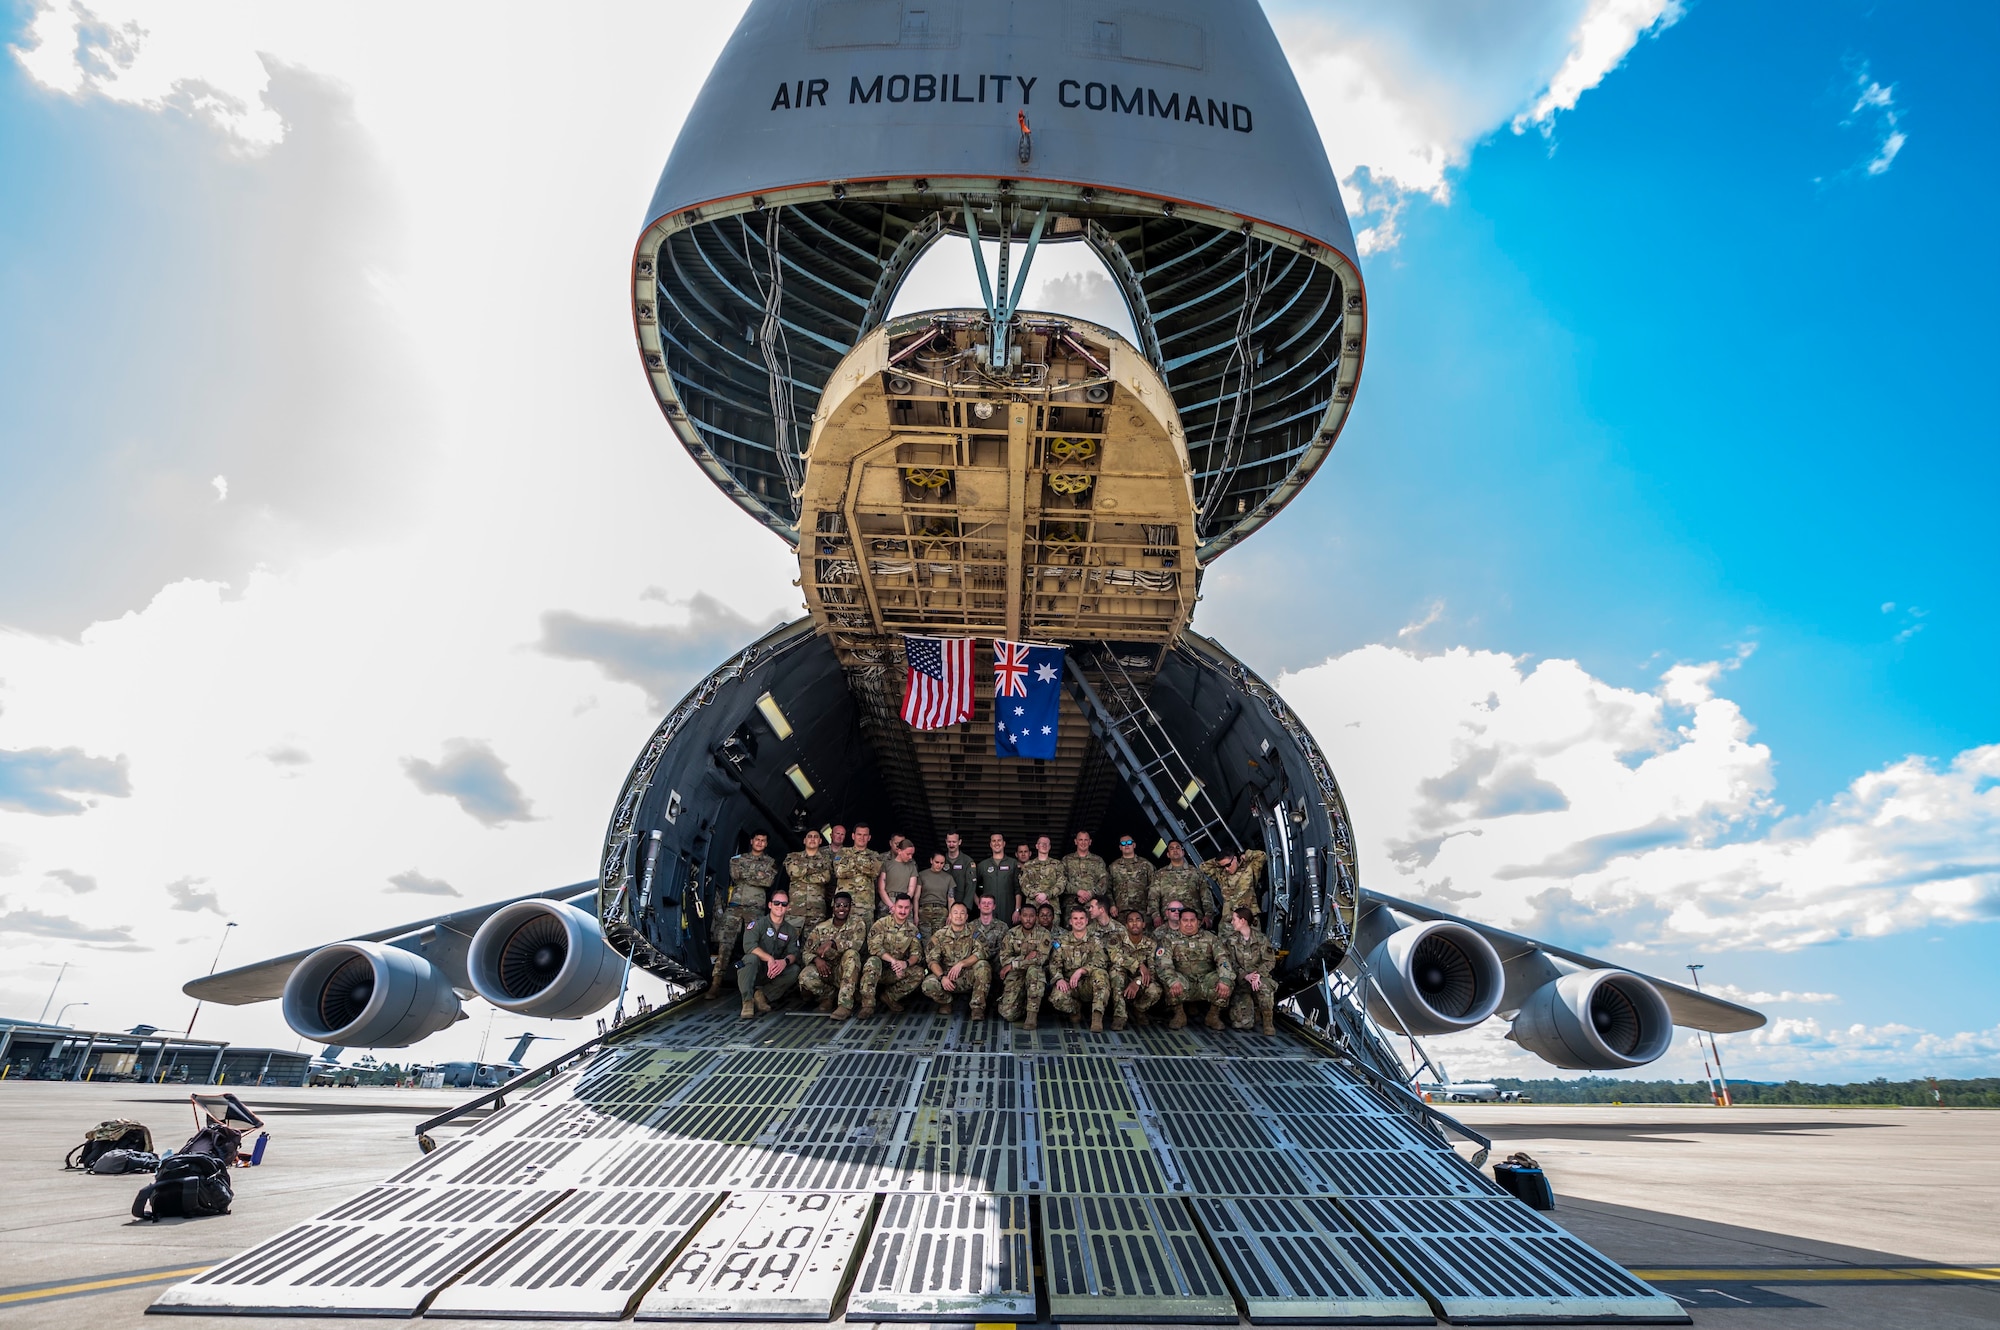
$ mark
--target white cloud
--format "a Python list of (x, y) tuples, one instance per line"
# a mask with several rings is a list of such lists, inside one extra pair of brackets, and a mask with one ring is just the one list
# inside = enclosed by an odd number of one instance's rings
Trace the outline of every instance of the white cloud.
[(283, 118), (264, 101), (270, 75), (257, 50), (232, 43), (213, 41), (209, 24), (165, 13), (147, 15), (143, 7), (132, 7), (125, 15), (107, 17), (126, 7), (118, 4), (85, 5), (78, 0), (56, 0), (41, 7), (14, 53), (24, 69), (44, 87), (76, 97), (94, 96), (150, 110), (184, 113), (212, 125), (243, 151), (256, 152), (277, 144), (286, 133)]
[(411, 869), (388, 876), (392, 892), (408, 894), (457, 897), (463, 894), (445, 880), (426, 876), (415, 869)]
[(1872, 1026), (1861, 1023), (1823, 1024), (1818, 1019), (1781, 1017), (1762, 1029), (1743, 1036), (1759, 1065), (1759, 1079), (1766, 1079), (1766, 1066), (1783, 1076), (1805, 1067), (1816, 1073), (1828, 1064), (1917, 1068), (1944, 1077), (1976, 1075), (2000, 1057), (2000, 1024), (1985, 1030), (1940, 1035), (1895, 1022)]
[(1703, 984), (1704, 991), (1738, 1002), (1758, 1006), (1777, 1004), (1816, 1004), (1837, 1002), (1841, 999), (1836, 994), (1808, 991), (1796, 992), (1791, 990), (1775, 991), (1747, 990), (1733, 984)]
[(533, 819), (532, 805), (508, 773), (508, 767), (485, 741), (457, 737), (445, 740), (443, 757), (436, 763), (418, 757), (405, 757), (400, 761), (404, 771), (414, 785), (424, 793), (452, 798), (467, 814), (489, 828)]
[(1872, 120), (1877, 136), (1877, 149), (1862, 169), (1868, 176), (1880, 176), (1888, 171), (1907, 141), (1907, 134), (1900, 129), (1901, 114), (1894, 101), (1895, 85), (1883, 85), (1870, 77), (1865, 62), (1856, 76), (1857, 97), (1843, 125), (1851, 125), (1864, 116)]
[(46, 876), (60, 883), (74, 894), (82, 895), (94, 892), (98, 889), (99, 884), (93, 876), (65, 868), (49, 869)]
[(1464, 167), (1477, 143), (1506, 128), (1551, 130), (1555, 119), (1620, 65), (1639, 40), (1669, 28), (1683, 14), (1679, 0), (1529, 0), (1505, 5), (1469, 6), (1447, 0), (1384, 5), (1349, 3), (1280, 6), (1272, 13), (1355, 219), (1358, 244), (1364, 256), (1396, 245), (1403, 208), (1417, 194), (1445, 203), (1451, 195), (1451, 172)]
[(2000, 745), (1969, 749), (1945, 763), (1913, 756), (1862, 775), (1823, 806), (1790, 817), (1773, 800), (1772, 757), (1736, 704), (1714, 692), (1721, 664), (1675, 666), (1652, 692), (1616, 687), (1561, 659), (1534, 665), (1503, 654), (1459, 649), (1427, 656), (1378, 645), (1284, 676), (1279, 686), (1321, 738), (1354, 808), (1365, 884), (1390, 894), (1423, 893), (1447, 878), (1472, 916), (1588, 949), (1614, 948), (1640, 966), (1648, 956), (1761, 948), (1791, 950), (1819, 943), (2000, 917)]
[(1565, 61), (1530, 108), (1513, 119), (1513, 132), (1520, 133), (1532, 125), (1549, 132), (1557, 112), (1573, 110), (1582, 94), (1598, 86), (1607, 75), (1618, 67), (1641, 38), (1658, 32), (1676, 23), (1686, 12), (1679, 0), (1593, 0), (1573, 32)]
[(1445, 606), (1443, 600), (1434, 600), (1421, 618), (1405, 625), (1398, 630), (1397, 635), (1399, 639), (1411, 637), (1438, 622), (1444, 612)]
[(220, 906), (216, 890), (201, 886), (207, 879), (188, 876), (165, 885), (166, 894), (173, 903), (171, 908), (178, 911), (214, 913), (219, 916), (225, 914)]

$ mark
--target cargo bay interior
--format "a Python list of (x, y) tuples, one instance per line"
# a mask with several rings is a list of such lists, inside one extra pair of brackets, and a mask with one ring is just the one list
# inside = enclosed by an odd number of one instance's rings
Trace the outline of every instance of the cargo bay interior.
[[(1339, 957), (1356, 908), (1351, 837), (1337, 783), (1310, 736), (1266, 685), (1221, 648), (1187, 634), (1203, 565), (1277, 513), (1330, 450), (1352, 396), (1362, 352), (1359, 277), (1338, 249), (1230, 214), (1056, 182), (910, 178), (792, 186), (663, 214), (642, 235), (634, 266), (634, 321), (650, 382), (676, 437), (721, 489), (797, 550), (808, 619), (775, 631), (704, 681), (651, 736), (620, 795), (603, 849), (600, 912), (614, 941), (632, 940), (636, 962), (677, 978), (706, 972), (707, 927), (728, 857), (764, 828), (781, 855), (811, 826), (868, 820), (879, 850), (899, 831), (928, 851), (955, 829), (977, 855), (996, 830), (1015, 844), (1048, 833), (1061, 854), (1081, 829), (1106, 853), (1129, 831), (1148, 849), (1176, 834), (1197, 859), (1248, 846), (1269, 853), (1267, 918), (1294, 984)], [(989, 654), (993, 637), (1067, 643), (1068, 677), (1055, 759), (1001, 761), (993, 753)], [(898, 719), (905, 669), (900, 634), (910, 630), (977, 638), (973, 719), (941, 730), (913, 731)], [(1096, 254), (1131, 312), (1138, 343), (1076, 317), (1015, 309), (1037, 245), (1083, 244)], [(888, 316), (900, 286), (927, 250), (977, 241), (998, 245), (998, 271), (976, 258), (985, 307)]]

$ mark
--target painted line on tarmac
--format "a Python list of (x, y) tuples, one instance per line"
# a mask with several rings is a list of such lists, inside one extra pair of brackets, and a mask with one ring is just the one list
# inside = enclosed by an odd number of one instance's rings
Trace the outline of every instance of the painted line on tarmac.
[(2000, 1282), (2000, 1266), (1932, 1266), (1862, 1267), (1852, 1266), (1818, 1267), (1637, 1268), (1629, 1272), (1644, 1281), (1678, 1283), (1696, 1281), (1770, 1283), (1905, 1282)]
[(197, 1266), (152, 1269), (119, 1273), (81, 1281), (0, 1288), (0, 1306), (10, 1306), (42, 1301), (74, 1297), (150, 1283), (164, 1282), (201, 1274), (212, 1267)]

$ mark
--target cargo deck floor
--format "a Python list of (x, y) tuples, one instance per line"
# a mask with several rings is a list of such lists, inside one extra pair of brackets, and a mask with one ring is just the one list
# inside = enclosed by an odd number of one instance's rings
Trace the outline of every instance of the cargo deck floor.
[(1095, 1034), (1063, 1024), (1032, 1032), (923, 1010), (844, 1023), (796, 1011), (742, 1022), (733, 1003), (691, 1003), (642, 1023), (385, 1181), (164, 1293), (154, 1313), (724, 1321), (1055, 1322), (1281, 1324), (1686, 1320), (1679, 1306), (1500, 1190), (1305, 1037), (1151, 1027)]

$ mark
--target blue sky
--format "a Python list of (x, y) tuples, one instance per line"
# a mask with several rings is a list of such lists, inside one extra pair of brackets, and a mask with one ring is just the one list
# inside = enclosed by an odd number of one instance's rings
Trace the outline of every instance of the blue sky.
[[(1283, 517), (1211, 571), (1198, 623), (1284, 685), (1330, 750), (1362, 820), (1371, 884), (1560, 935), (1669, 975), (1694, 958), (1781, 1022), (1731, 1061), (1752, 1075), (1991, 1074), (2000, 1067), (2000, 979), (1989, 962), (2000, 899), (1995, 600), (1994, 264), (1985, 246), (2000, 19), (1964, 6), (1641, 4), (1604, 57), (1604, 4), (1543, 0), (1491, 7), (1285, 3), (1272, 9), (1365, 235), (1371, 327), (1360, 405), (1326, 468)], [(454, 11), (107, 4), (83, 39), (30, 4), (0, 9), (14, 56), (0, 61), (0, 430), (0, 956), (0, 1011), (39, 1009), (41, 958), (75, 955), (106, 1019), (166, 1021), (159, 996), (205, 965), (226, 912), (246, 958), (429, 912), (447, 891), (475, 899), (584, 877), (617, 780), (668, 698), (770, 619), (798, 612), (785, 552), (715, 495), (666, 436), (631, 360), (623, 265), (691, 87), (661, 85), (629, 26), (665, 22), (646, 7), (468, 25)], [(1554, 785), (1567, 808), (1526, 815), (1441, 795), (1454, 778)], [(675, 18), (675, 48), (705, 66), (734, 19), (725, 10)], [(216, 1015), (230, 1037), (289, 1041), (266, 1008)], [(1507, 1069), (1509, 1050), (1478, 1038), (1451, 1050), (1464, 1071)], [(265, 866), (305, 842), (320, 847), (277, 892)], [(1042, 297), (1101, 298), (1073, 271)], [(1623, 861), (1589, 847), (1651, 845)]]

